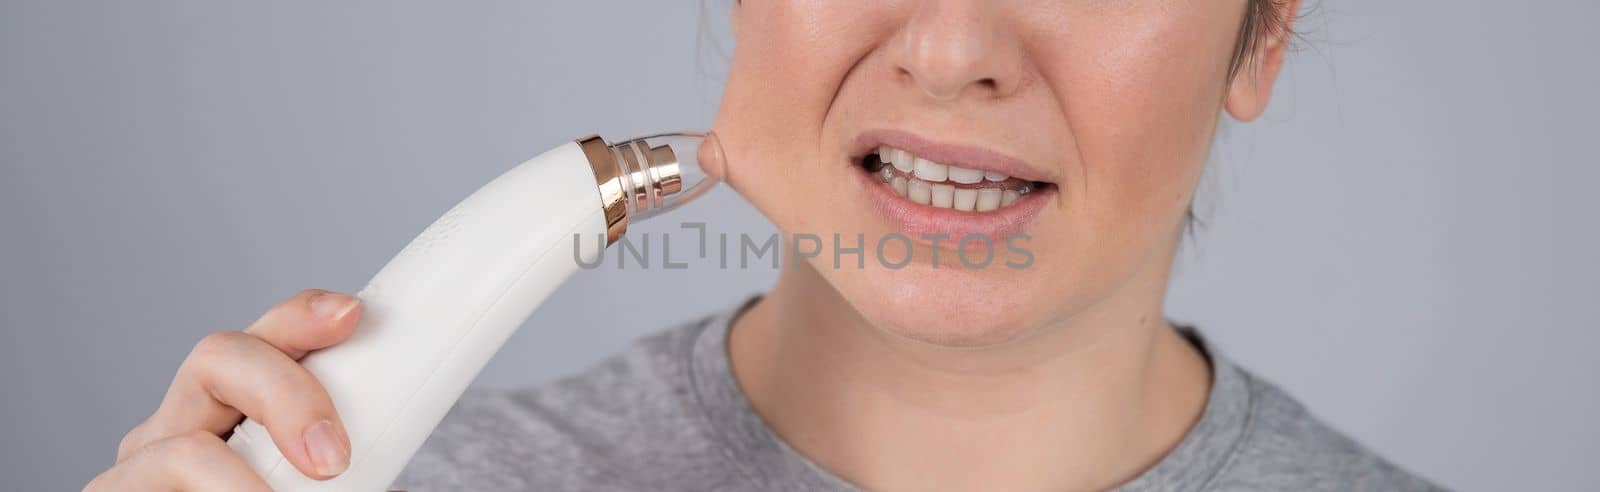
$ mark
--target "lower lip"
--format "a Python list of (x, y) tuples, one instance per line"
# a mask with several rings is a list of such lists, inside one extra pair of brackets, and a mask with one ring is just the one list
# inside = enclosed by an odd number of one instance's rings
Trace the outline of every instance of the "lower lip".
[(858, 167), (853, 173), (857, 176), (867, 200), (877, 212), (897, 229), (915, 241), (928, 242), (926, 235), (948, 234), (939, 241), (955, 247), (964, 237), (975, 234), (984, 235), (997, 242), (1023, 232), (1039, 214), (1047, 202), (1057, 191), (1055, 186), (1048, 186), (1023, 195), (1009, 206), (986, 212), (968, 212), (919, 204), (897, 194), (879, 179), (875, 173), (868, 173)]

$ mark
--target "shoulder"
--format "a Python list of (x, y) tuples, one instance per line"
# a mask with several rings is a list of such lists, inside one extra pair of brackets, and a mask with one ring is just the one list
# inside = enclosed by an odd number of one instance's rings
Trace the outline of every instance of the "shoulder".
[(410, 490), (660, 490), (664, 483), (692, 483), (715, 486), (703, 477), (692, 477), (712, 455), (711, 440), (703, 437), (690, 386), (687, 352), (708, 320), (701, 320), (640, 339), (624, 351), (580, 373), (543, 386), (514, 390), (471, 389), (458, 401), (405, 470), (395, 486)]
[(1303, 405), (1275, 385), (1234, 366), (1245, 383), (1249, 400), (1244, 432), (1207, 490), (1397, 491), (1434, 491), (1443, 489), (1391, 463), (1309, 413)]

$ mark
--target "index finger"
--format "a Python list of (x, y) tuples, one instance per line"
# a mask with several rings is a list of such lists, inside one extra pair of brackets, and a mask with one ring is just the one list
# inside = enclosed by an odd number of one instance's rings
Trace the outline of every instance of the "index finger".
[(359, 299), (347, 294), (318, 289), (309, 289), (299, 293), (269, 310), (243, 331), (261, 339), (297, 361), (311, 351), (335, 345), (347, 338), (354, 329), (361, 314), (361, 304)]

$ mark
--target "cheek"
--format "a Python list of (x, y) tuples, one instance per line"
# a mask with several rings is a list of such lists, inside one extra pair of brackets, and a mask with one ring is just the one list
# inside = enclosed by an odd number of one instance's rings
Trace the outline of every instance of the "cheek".
[(876, 45), (869, 41), (873, 27), (866, 24), (860, 5), (847, 0), (804, 2), (743, 2), (734, 20), (738, 38), (714, 129), (723, 138), (730, 165), (730, 183), (783, 230), (808, 230), (802, 208), (832, 189), (822, 184), (823, 166), (834, 164), (821, 150), (824, 136), (821, 131), (839, 85), (857, 60)]
[(1088, 216), (1086, 224), (1107, 238), (1122, 238), (1129, 243), (1148, 241), (1148, 235), (1168, 232), (1182, 220), (1204, 166), (1223, 101), (1228, 57), (1233, 47), (1231, 30), (1217, 28), (1227, 25), (1226, 16), (1195, 11), (1113, 18), (1074, 30), (1049, 53), (1041, 53), (1038, 59), (1060, 63), (1044, 67), (1047, 79), (1061, 101), (1081, 165), (1078, 178), (1066, 195)]

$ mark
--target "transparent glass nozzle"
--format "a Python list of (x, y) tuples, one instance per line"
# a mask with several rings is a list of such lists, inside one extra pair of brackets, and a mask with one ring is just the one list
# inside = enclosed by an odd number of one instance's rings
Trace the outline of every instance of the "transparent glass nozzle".
[(617, 174), (626, 207), (627, 221), (638, 221), (672, 210), (702, 195), (718, 182), (717, 176), (722, 175), (723, 155), (716, 136), (708, 132), (677, 132), (659, 134), (636, 138), (610, 145), (610, 150), (617, 167)]

